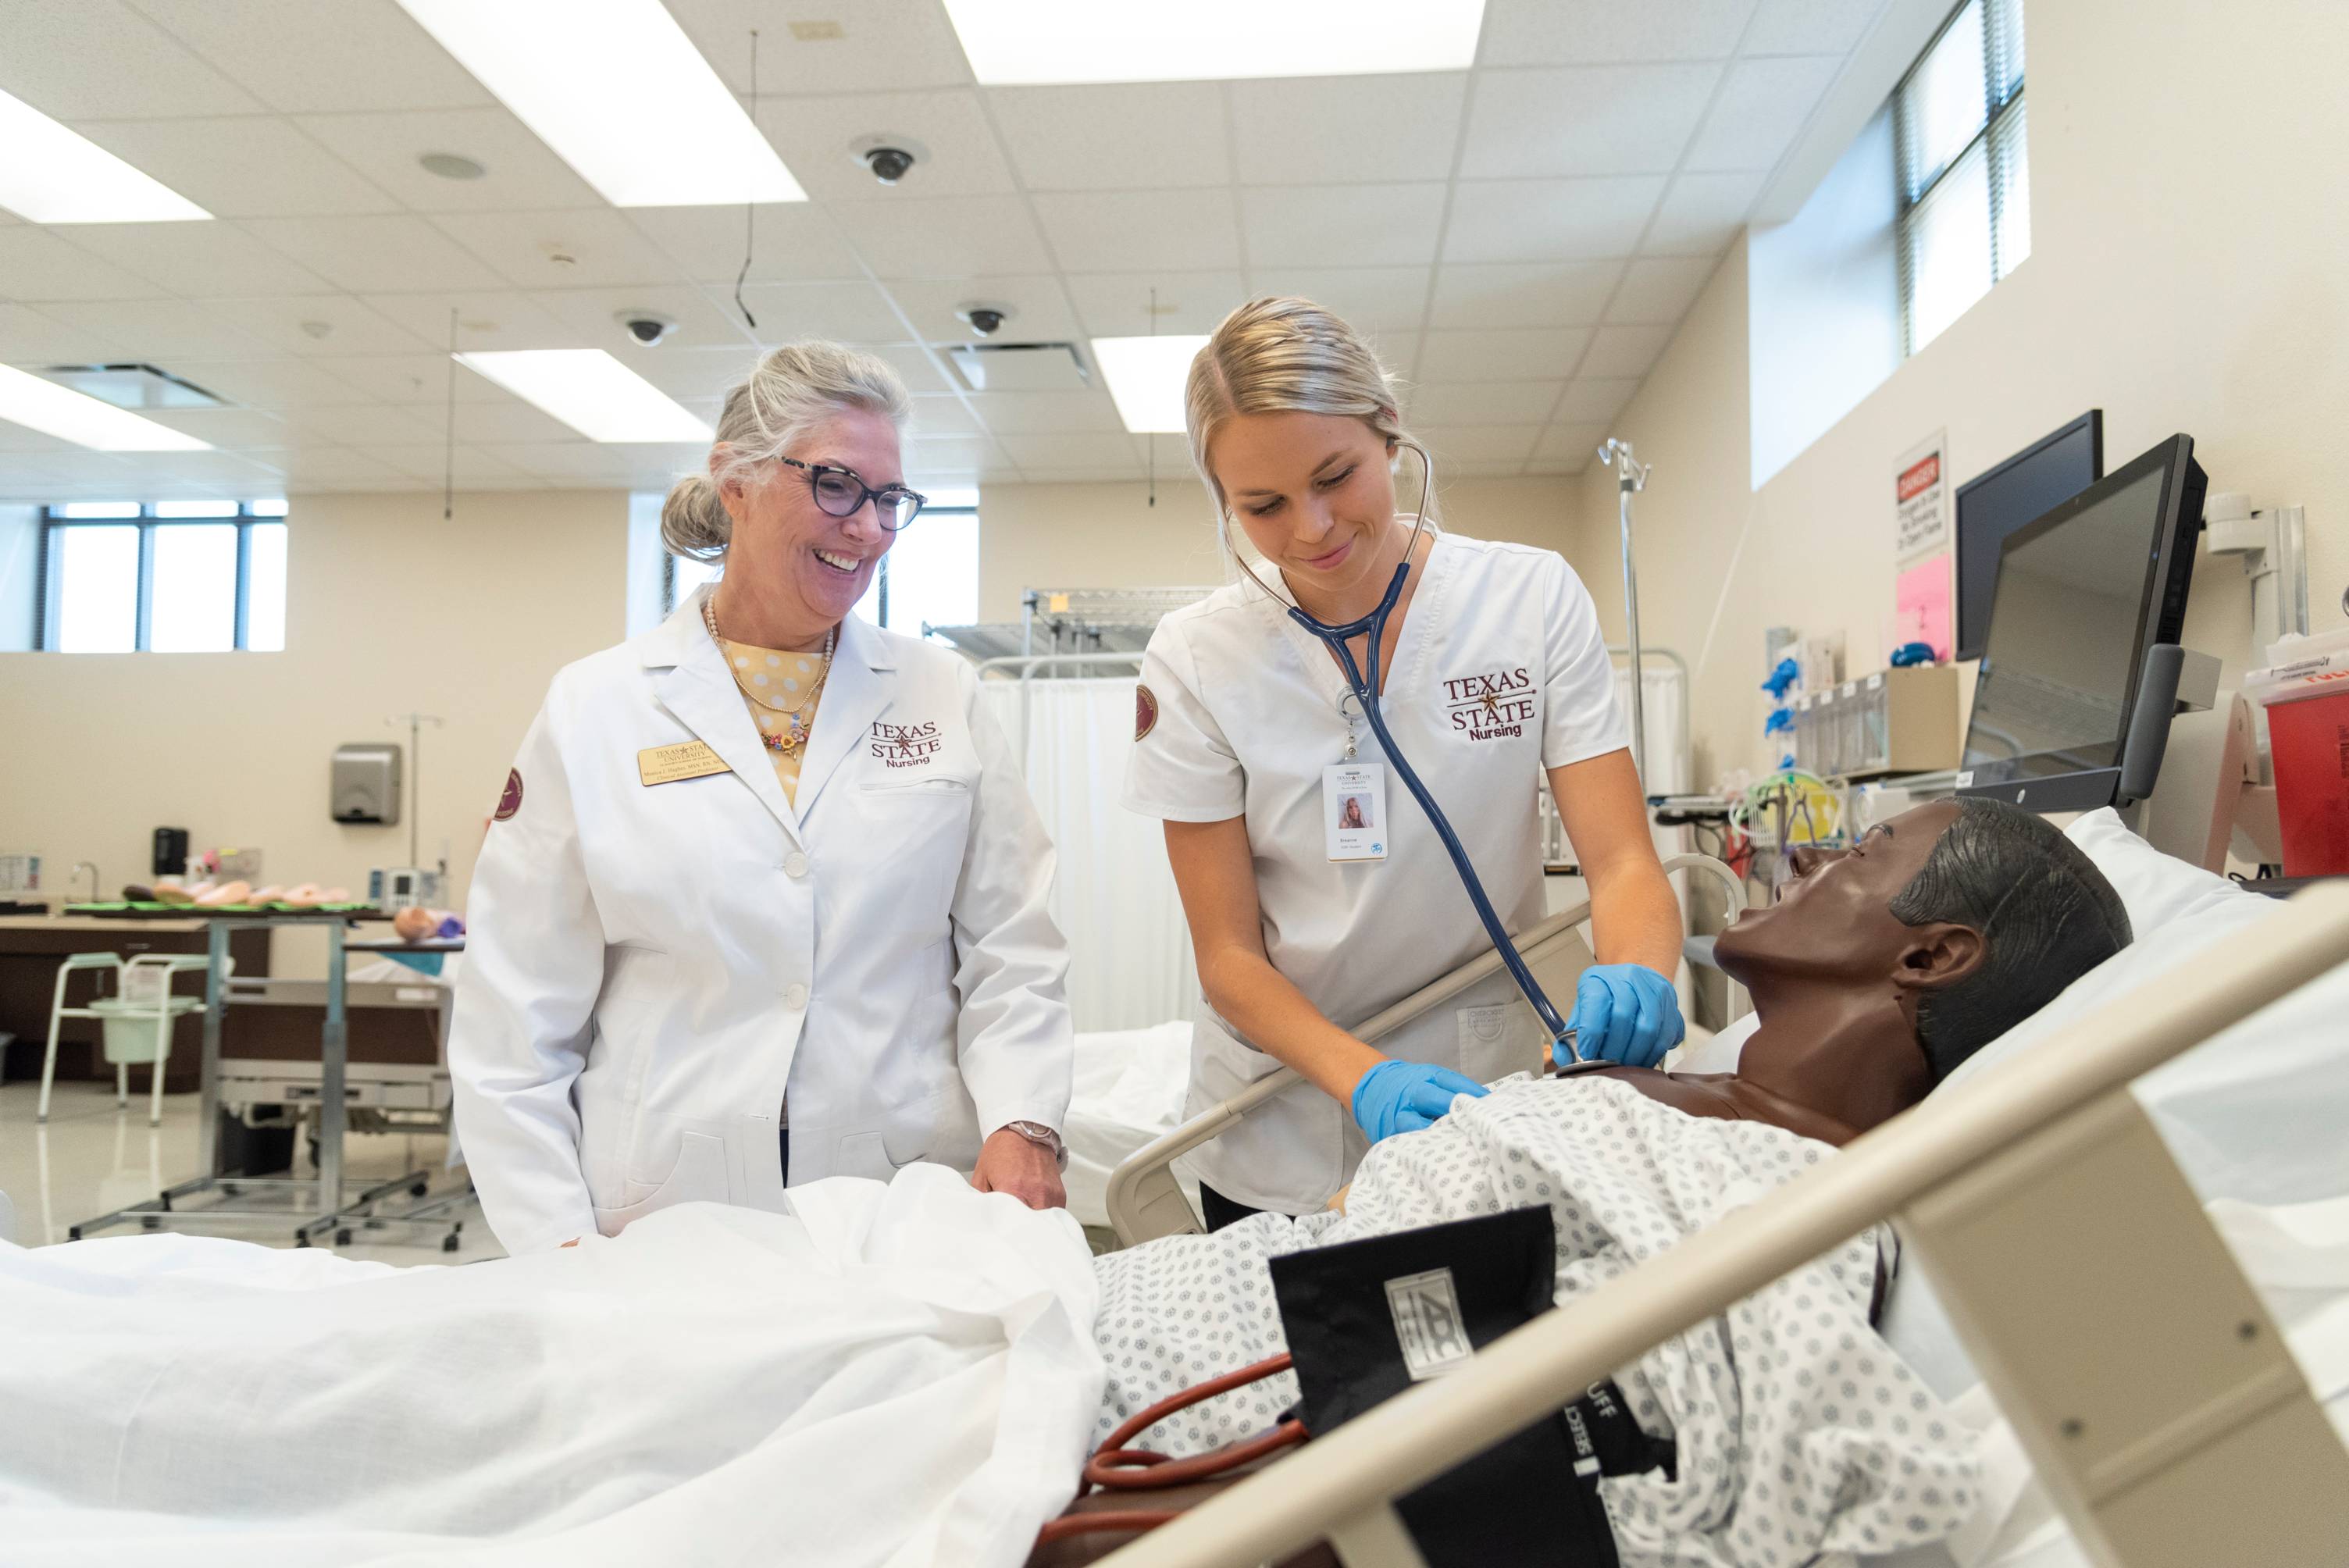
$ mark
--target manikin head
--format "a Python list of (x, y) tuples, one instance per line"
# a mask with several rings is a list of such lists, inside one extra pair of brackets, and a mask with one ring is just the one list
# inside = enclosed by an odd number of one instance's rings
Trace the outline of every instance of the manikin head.
[[(1717, 940), (1720, 965), (1752, 991), (1766, 1035), (1775, 1015), (1803, 1016), (1807, 1037), (1839, 1034), (1850, 1047), (1815, 1059), (1805, 1071), (1876, 1076), (1899, 1104), (1914, 1103), (1970, 1056), (2028, 1016), (2131, 940), (2130, 923), (2118, 896), (2086, 856), (2044, 820), (1996, 801), (1971, 799), (1920, 806), (1872, 829), (1848, 851), (1795, 850), (1792, 878), (1775, 903), (1748, 911)], [(1776, 1042), (1781, 1066), (1798, 1042)]]

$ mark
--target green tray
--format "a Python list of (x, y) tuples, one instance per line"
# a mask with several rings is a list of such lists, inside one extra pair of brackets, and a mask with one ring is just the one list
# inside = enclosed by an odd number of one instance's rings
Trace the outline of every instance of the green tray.
[(115, 902), (68, 903), (62, 912), (69, 915), (121, 916), (135, 918), (193, 918), (284, 915), (347, 918), (355, 914), (387, 918), (376, 905), (361, 903), (345, 903), (298, 909), (283, 903), (205, 906), (159, 902)]

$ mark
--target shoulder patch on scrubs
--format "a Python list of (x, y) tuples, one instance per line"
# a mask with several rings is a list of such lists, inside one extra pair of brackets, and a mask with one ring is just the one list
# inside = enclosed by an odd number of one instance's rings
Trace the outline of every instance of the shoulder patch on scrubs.
[(1137, 743), (1150, 733), (1157, 721), (1159, 709), (1157, 700), (1147, 686), (1138, 684), (1136, 689), (1136, 716), (1134, 739)]
[(493, 815), (493, 820), (508, 820), (518, 813), (523, 798), (523, 785), (518, 769), (511, 769)]

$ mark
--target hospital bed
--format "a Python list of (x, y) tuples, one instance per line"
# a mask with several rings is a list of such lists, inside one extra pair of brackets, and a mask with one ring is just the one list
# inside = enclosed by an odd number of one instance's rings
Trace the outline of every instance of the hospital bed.
[[(1959, 1339), (2073, 1537), (2057, 1560), (2146, 1568), (2243, 1563), (2272, 1568), (2331, 1568), (2349, 1559), (2349, 1457), (2275, 1321), (2234, 1260), (2131, 1083), (2299, 992), (2298, 1037), (2326, 1040), (2333, 1074), (2312, 1098), (2333, 1109), (2349, 1045), (2338, 1025), (2349, 979), (2349, 886), (2316, 889), (2187, 954), (2138, 927), (2140, 959), (2127, 990), (2098, 989), (2093, 974), (2049, 1006), (2027, 1052), (1986, 1047), (1983, 1064), (1762, 1202), (1640, 1269), (1493, 1344), (1454, 1376), (1413, 1388), (1112, 1555), (1120, 1568), (1208, 1568), (1272, 1560), (1325, 1540), (1350, 1568), (1420, 1568), (1392, 1501), (1567, 1403), (1594, 1382), (1863, 1230), (1889, 1219), (1920, 1256)], [(1277, 1073), (1141, 1151), (1111, 1179), (1110, 1218), (1122, 1243), (1198, 1229), (1166, 1166), (1288, 1086)], [(1574, 961), (1560, 930), (1575, 911), (1527, 935), (1551, 966)], [(2335, 1187), (2349, 1189), (2337, 1125), (2313, 1156)], [(1392, 1010), (1413, 1015), (1453, 994), (1451, 977)]]

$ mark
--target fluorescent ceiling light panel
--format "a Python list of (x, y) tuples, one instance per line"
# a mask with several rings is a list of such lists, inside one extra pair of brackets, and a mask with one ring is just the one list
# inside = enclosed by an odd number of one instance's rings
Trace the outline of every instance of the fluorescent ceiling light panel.
[(604, 350), (523, 350), (460, 353), (457, 360), (592, 439), (603, 443), (709, 441), (712, 428)]
[(87, 448), (113, 451), (210, 450), (211, 443), (21, 370), (0, 365), (0, 418)]
[(1152, 336), (1092, 338), (1092, 348), (1125, 428), (1133, 433), (1183, 433), (1185, 429), (1184, 401), (1185, 385), (1193, 358), (1208, 341), (1207, 335), (1170, 335)]
[(7, 93), (0, 92), (0, 204), (36, 223), (55, 224), (208, 220), (213, 215), (129, 164)]
[(608, 200), (620, 207), (798, 201), (806, 194), (735, 98), (658, 0), (398, 0), (404, 9), (550, 148)]
[(944, 0), (978, 82), (988, 86), (1338, 76), (1466, 69), (1475, 60), (1485, 0)]

